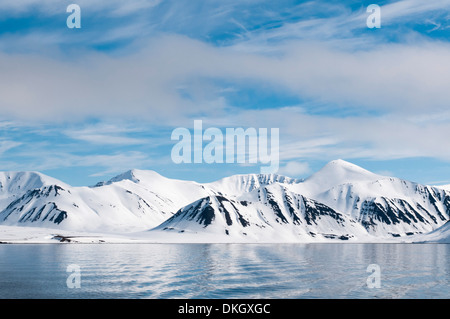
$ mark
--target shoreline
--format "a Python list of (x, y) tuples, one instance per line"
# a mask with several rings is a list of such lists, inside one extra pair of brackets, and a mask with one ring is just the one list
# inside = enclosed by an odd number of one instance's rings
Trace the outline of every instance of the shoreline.
[(426, 234), (417, 235), (401, 238), (356, 238), (345, 240), (340, 239), (318, 238), (311, 240), (303, 240), (300, 236), (297, 241), (294, 237), (276, 237), (272, 236), (264, 239), (254, 238), (239, 238), (211, 233), (168, 233), (157, 230), (125, 233), (114, 233), (84, 232), (33, 227), (7, 226), (2, 225), (0, 228), (0, 245), (5, 244), (244, 244), (248, 245), (255, 244), (450, 244), (448, 241), (437, 238), (427, 238)]

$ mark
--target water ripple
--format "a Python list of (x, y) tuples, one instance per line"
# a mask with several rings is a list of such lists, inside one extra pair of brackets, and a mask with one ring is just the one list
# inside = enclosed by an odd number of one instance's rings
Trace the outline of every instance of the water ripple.
[[(249, 298), (450, 298), (450, 267), (448, 262), (450, 255), (450, 245), (370, 244), (295, 244), (279, 245), (197, 244), (147, 244), (120, 245), (107, 244), (99, 245), (0, 245), (0, 298)], [(67, 277), (71, 274), (66, 271), (68, 264), (78, 264), (81, 270), (81, 288), (69, 289), (66, 284)], [(376, 264), (380, 266), (381, 287), (370, 289), (365, 282), (370, 274), (366, 271), (369, 264)]]

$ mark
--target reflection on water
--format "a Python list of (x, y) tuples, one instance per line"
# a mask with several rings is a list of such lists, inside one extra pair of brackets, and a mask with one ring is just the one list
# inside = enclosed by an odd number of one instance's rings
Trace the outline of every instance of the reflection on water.
[[(303, 298), (450, 298), (450, 245), (440, 244), (413, 245), (409, 244), (275, 244), (271, 245), (235, 244), (116, 244), (93, 245), (73, 244), (54, 245), (0, 245), (0, 298)], [(380, 266), (381, 287), (370, 289), (367, 285), (367, 266), (374, 263)], [(81, 288), (68, 289), (66, 282), (71, 273), (66, 271), (69, 264), (79, 265), (81, 270)]]

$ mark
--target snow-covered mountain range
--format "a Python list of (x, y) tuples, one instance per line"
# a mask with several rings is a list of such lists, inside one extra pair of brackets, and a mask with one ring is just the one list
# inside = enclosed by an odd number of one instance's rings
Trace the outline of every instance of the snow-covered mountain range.
[(450, 209), (450, 191), (445, 188), (424, 185), (391, 177), (380, 176), (341, 159), (329, 163), (316, 173), (303, 181), (275, 174), (268, 175), (256, 174), (230, 176), (212, 183), (201, 183), (166, 178), (153, 171), (131, 170), (92, 187), (73, 187), (53, 178), (34, 172), (0, 172), (0, 225), (13, 227), (22, 226), (63, 231), (129, 234), (139, 234), (138, 238), (151, 238), (156, 241), (171, 238), (181, 241), (185, 240), (208, 241), (214, 237), (217, 241), (270, 242), (307, 242), (335, 240), (340, 241), (412, 241), (416, 238), (420, 241), (448, 241), (450, 237), (449, 231)]

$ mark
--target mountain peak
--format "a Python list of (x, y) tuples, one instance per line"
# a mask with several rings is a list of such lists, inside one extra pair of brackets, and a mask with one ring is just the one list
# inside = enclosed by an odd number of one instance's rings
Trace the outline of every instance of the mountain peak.
[(356, 182), (376, 180), (382, 177), (347, 161), (340, 159), (334, 160), (328, 163), (321, 169), (306, 179), (305, 183), (311, 191), (328, 189), (341, 184), (352, 183)]
[(347, 161), (341, 159), (337, 159), (329, 162), (321, 169), (327, 168), (328, 169), (343, 170), (352, 171), (360, 173), (372, 173), (368, 171), (359, 166)]
[(332, 160), (326, 164), (341, 165), (354, 165), (354, 164), (349, 162), (342, 159), (334, 159), (336, 160)]
[(95, 185), (97, 187), (119, 182), (126, 180), (128, 180), (134, 183), (140, 183), (142, 180), (146, 181), (150, 181), (154, 179), (157, 179), (166, 178), (156, 172), (151, 170), (147, 170), (131, 169), (114, 177), (109, 180), (105, 182), (101, 182)]
[(136, 183), (140, 181), (137, 176), (138, 175), (139, 175), (138, 171), (135, 169), (131, 169), (133, 170), (129, 170), (110, 179), (110, 182), (118, 182), (124, 180), (129, 180)]
[(10, 191), (12, 192), (20, 190), (25, 190), (32, 189), (55, 184), (56, 185), (61, 185), (65, 186), (66, 184), (54, 178), (38, 172), (30, 171), (5, 171), (0, 173), (0, 191)]
[(320, 170), (316, 173), (326, 172), (328, 173), (343, 174), (341, 173), (348, 174), (361, 174), (366, 176), (371, 175), (369, 176), (373, 177), (377, 174), (375, 174), (359, 166), (349, 162), (341, 159), (336, 159), (338, 160), (333, 160), (328, 163)]

